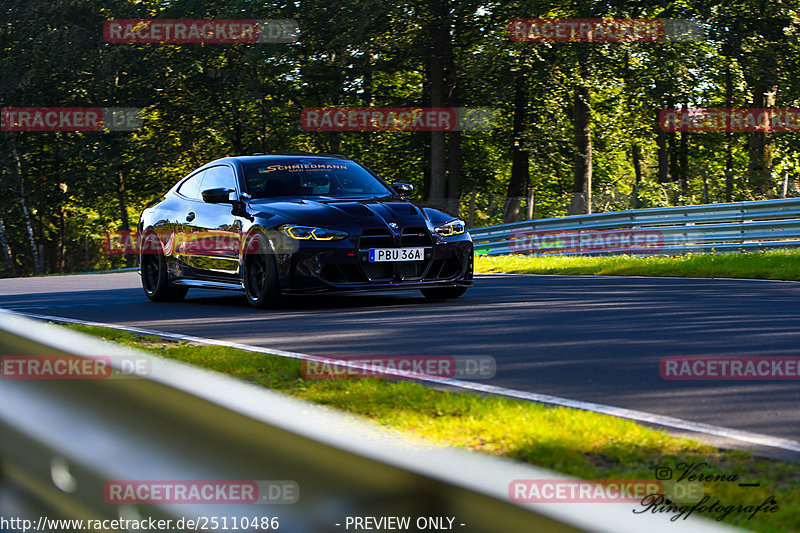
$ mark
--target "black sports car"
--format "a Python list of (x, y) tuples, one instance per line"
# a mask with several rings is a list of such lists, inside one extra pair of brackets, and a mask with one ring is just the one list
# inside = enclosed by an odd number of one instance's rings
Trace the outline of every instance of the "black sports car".
[(434, 208), (416, 206), (404, 198), (413, 189), (409, 184), (395, 183), (391, 186), (358, 162), (338, 156), (300, 155), (258, 155), (218, 159), (193, 171), (143, 211), (138, 225), (139, 247), (139, 270), (147, 297), (155, 301), (182, 299), (190, 287), (242, 290), (253, 307), (264, 307), (275, 301), (281, 293), (332, 290), (420, 289), (427, 298), (444, 299), (460, 297), (472, 283), (473, 245), (463, 221)]

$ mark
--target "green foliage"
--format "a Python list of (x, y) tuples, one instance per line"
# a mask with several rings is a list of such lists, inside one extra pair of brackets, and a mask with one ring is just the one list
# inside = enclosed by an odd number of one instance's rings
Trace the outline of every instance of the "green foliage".
[[(751, 105), (754, 86), (767, 83), (776, 88), (776, 107), (800, 107), (800, 11), (787, 2), (772, 0), (757, 5), (741, 0), (719, 5), (702, 0), (636, 4), (616, 0), (600, 3), (521, 1), (507, 3), (368, 0), (315, 0), (270, 4), (248, 1), (6, 0), (0, 10), (0, 102), (4, 106), (107, 106), (144, 108), (144, 128), (135, 132), (0, 132), (0, 216), (11, 252), (10, 268), (0, 259), (0, 276), (33, 272), (33, 259), (22, 203), (24, 195), (36, 247), (43, 246), (45, 272), (85, 270), (85, 239), (90, 238), (89, 269), (125, 266), (125, 257), (102, 254), (101, 235), (123, 228), (122, 197), (131, 228), (143, 206), (196, 166), (221, 156), (288, 151), (342, 153), (365, 162), (388, 180), (414, 183), (417, 199), (424, 199), (430, 182), (430, 134), (423, 132), (306, 132), (299, 125), (302, 108), (321, 106), (430, 106), (431, 95), (429, 60), (433, 52), (453, 59), (444, 69), (462, 107), (491, 107), (499, 110), (497, 129), (461, 133), (461, 214), (476, 226), (502, 222), (511, 171), (511, 152), (515, 143), (528, 152), (534, 217), (565, 216), (574, 182), (573, 98), (578, 84), (591, 88), (594, 211), (764, 198), (779, 191), (782, 172), (789, 177), (789, 196), (799, 194), (800, 133), (773, 134), (771, 191), (765, 192), (748, 181), (748, 133), (676, 133), (666, 138), (671, 166), (685, 156), (684, 182), (659, 180), (657, 111), (671, 106), (745, 107)], [(301, 28), (301, 40), (291, 44), (114, 44), (103, 41), (103, 21), (123, 18), (295, 19)], [(520, 43), (509, 40), (508, 20), (521, 17), (581, 17), (686, 18), (701, 22), (707, 38), (691, 42), (631, 43)], [(514, 88), (519, 79), (524, 83), (526, 129), (517, 137), (513, 136)], [(449, 28), (451, 55), (431, 49), (431, 28)], [(642, 177), (634, 207), (633, 145), (640, 149)], [(584, 57), (591, 68), (588, 76), (581, 75), (578, 57)], [(23, 179), (18, 176), (14, 149), (19, 153)]]

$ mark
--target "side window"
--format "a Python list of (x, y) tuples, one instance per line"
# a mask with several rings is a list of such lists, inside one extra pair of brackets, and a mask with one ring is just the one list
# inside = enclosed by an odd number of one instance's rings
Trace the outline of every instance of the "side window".
[(209, 168), (205, 171), (205, 175), (200, 191), (217, 188), (222, 188), (236, 190), (235, 177), (231, 168), (227, 166), (217, 166)]
[(200, 188), (204, 175), (207, 171), (202, 171), (194, 175), (187, 180), (179, 187), (178, 192), (185, 197), (192, 199), (201, 199)]

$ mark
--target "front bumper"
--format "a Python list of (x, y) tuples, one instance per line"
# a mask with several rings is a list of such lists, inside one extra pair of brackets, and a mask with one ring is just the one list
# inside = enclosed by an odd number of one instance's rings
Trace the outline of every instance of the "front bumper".
[[(366, 234), (340, 241), (302, 241), (295, 244), (291, 254), (276, 254), (281, 287), (285, 292), (298, 292), (328, 290), (380, 290), (467, 286), (472, 285), (473, 263), (473, 245), (468, 234), (445, 238), (421, 231), (408, 235), (374, 235)], [(369, 263), (369, 248), (408, 247), (424, 247), (425, 257), (424, 261)]]

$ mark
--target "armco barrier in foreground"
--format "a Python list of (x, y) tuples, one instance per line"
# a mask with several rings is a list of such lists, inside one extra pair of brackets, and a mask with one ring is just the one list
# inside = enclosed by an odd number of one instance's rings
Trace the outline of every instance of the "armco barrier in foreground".
[[(0, 355), (50, 355), (107, 356), (116, 367), (118, 361), (147, 360), (143, 375), (120, 379), (0, 379), (0, 517), (32, 520), (35, 525), (41, 517), (83, 519), (171, 519), (218, 518), (219, 528), (207, 524), (205, 530), (222, 529), (222, 520), (250, 518), (242, 531), (273, 529), (292, 532), (337, 532), (354, 530), (347, 517), (411, 517), (412, 526), (417, 517), (451, 517), (453, 530), (468, 532), (674, 532), (676, 527), (695, 532), (733, 531), (716, 523), (692, 518), (678, 525), (662, 515), (633, 514), (631, 503), (511, 503), (508, 488), (513, 479), (565, 479), (559, 474), (479, 454), (427, 446), (403, 439), (353, 418), (217, 374), (137, 352), (54, 326), (0, 311)], [(299, 492), (278, 504), (128, 503), (116, 480), (184, 480), (261, 480), (281, 480)]]
[(694, 253), (755, 251), (764, 249), (800, 246), (800, 199), (774, 200), (635, 210), (534, 220), (470, 229), (477, 254), (491, 255), (512, 254), (537, 255), (592, 255), (615, 254), (666, 255)]

